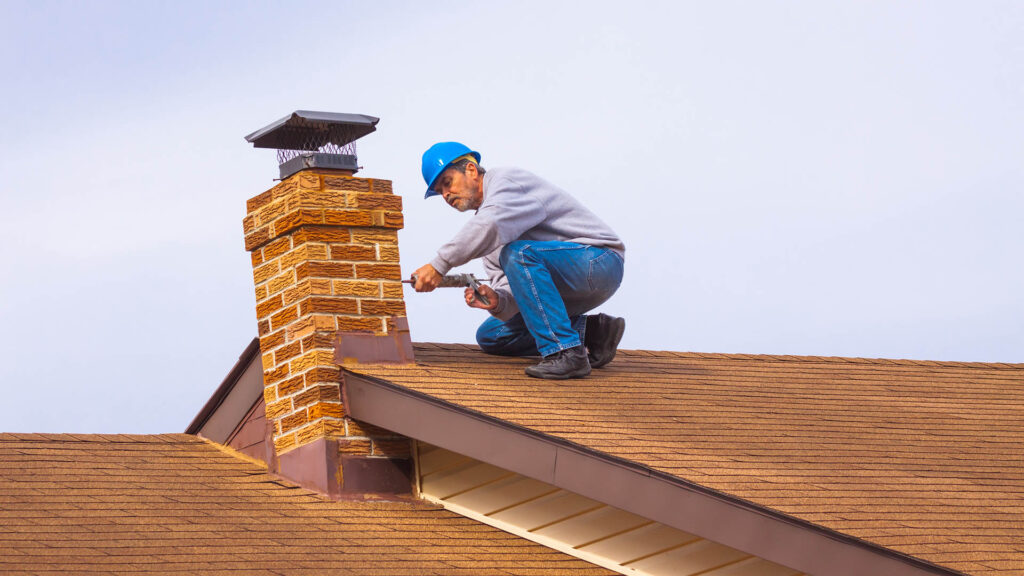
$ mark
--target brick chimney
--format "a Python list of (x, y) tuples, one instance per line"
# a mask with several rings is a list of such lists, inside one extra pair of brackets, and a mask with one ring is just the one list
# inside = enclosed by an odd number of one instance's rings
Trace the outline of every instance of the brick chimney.
[[(354, 147), (349, 168), (336, 168), (338, 155), (322, 153), (324, 143), (314, 141), (312, 149), (322, 152), (306, 154), (297, 166), (294, 157), (282, 163), (282, 182), (248, 201), (243, 224), (246, 248), (252, 255), (267, 421), (272, 424), (277, 473), (334, 497), (373, 497), (409, 493), (412, 468), (409, 439), (347, 418), (342, 398), (342, 371), (335, 359), (336, 352), (351, 362), (412, 361), (401, 280), (397, 231), (403, 227), (402, 199), (394, 194), (389, 180), (354, 177)], [(323, 127), (323, 116), (356, 116), (319, 113), (320, 118), (295, 118), (302, 110), (246, 138), (260, 146), (260, 138), (282, 130), (300, 131)], [(328, 119), (327, 137), (339, 146), (337, 132)]]

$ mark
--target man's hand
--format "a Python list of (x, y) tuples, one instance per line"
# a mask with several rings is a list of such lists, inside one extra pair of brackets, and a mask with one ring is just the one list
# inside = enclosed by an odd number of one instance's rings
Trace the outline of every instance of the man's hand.
[(416, 280), (413, 286), (414, 290), (418, 292), (430, 292), (437, 288), (441, 282), (442, 277), (431, 264), (428, 263), (415, 271), (411, 277)]
[(476, 296), (472, 288), (467, 287), (464, 292), (467, 305), (471, 307), (490, 311), (497, 308), (499, 296), (493, 289), (486, 285), (481, 284), (478, 291), (481, 295), (487, 299), (490, 304), (488, 305), (483, 304)]

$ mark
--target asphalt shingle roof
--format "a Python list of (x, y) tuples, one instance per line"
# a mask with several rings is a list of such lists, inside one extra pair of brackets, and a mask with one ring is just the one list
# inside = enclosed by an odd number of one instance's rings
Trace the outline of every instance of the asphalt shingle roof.
[(416, 365), (359, 365), (354, 370), (471, 410), (651, 468), (781, 513), (952, 569), (974, 574), (1024, 574), (1024, 365), (837, 358), (622, 351), (611, 365), (582, 380), (554, 382), (527, 378), (521, 370), (533, 360), (486, 356), (470, 345), (416, 345)]
[(267, 473), (264, 467), (199, 438), (182, 434), (152, 435), (0, 434), (0, 573), (10, 575), (73, 573), (304, 575), (338, 574), (381, 575), (608, 575), (613, 573), (423, 502), (334, 502)]

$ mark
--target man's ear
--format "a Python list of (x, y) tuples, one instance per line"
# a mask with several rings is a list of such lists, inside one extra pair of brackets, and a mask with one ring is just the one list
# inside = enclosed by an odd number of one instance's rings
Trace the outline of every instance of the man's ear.
[[(472, 178), (479, 176), (479, 172), (476, 164), (472, 162), (468, 162), (465, 167), (467, 174), (469, 176)], [(467, 173), (472, 169), (472, 175)]]

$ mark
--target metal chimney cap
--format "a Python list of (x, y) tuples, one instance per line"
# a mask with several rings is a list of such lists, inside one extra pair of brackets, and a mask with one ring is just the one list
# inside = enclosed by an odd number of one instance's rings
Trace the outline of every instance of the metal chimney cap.
[(329, 143), (339, 146), (343, 146), (375, 131), (379, 118), (360, 114), (337, 113), (299, 110), (248, 135), (244, 138), (258, 148), (273, 148), (285, 150), (316, 150)]

